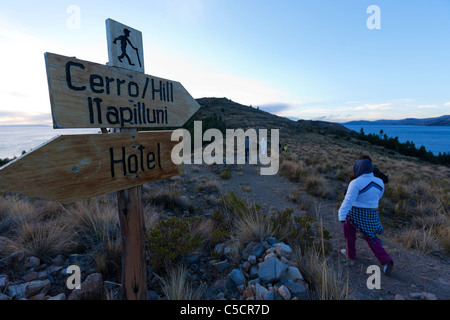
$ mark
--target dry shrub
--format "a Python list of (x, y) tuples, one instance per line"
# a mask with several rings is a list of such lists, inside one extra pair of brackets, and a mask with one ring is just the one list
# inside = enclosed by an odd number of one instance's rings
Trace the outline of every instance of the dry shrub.
[(255, 206), (250, 206), (247, 211), (243, 214), (239, 216), (235, 223), (235, 233), (234, 237), (241, 243), (247, 243), (253, 241), (262, 242), (269, 237), (273, 235), (273, 231), (269, 221)]
[(280, 166), (280, 173), (291, 181), (295, 182), (299, 182), (300, 177), (304, 177), (308, 173), (308, 169), (304, 161), (283, 160)]
[(313, 196), (323, 198), (321, 199), (333, 198), (334, 194), (332, 192), (330, 188), (330, 185), (326, 178), (322, 176), (318, 175), (309, 175), (302, 181), (305, 189), (309, 194)]
[(116, 201), (105, 196), (105, 197), (92, 198), (74, 203), (71, 207), (67, 208), (67, 223), (73, 224), (76, 233), (78, 237), (78, 245), (85, 248), (90, 248), (100, 243), (104, 242), (113, 241), (118, 238), (119, 234), (118, 221), (118, 213)]
[(220, 191), (220, 185), (218, 181), (216, 180), (208, 180), (208, 181), (197, 184), (196, 190), (197, 192), (201, 192), (203, 191), (209, 193), (217, 192)]
[(173, 267), (166, 270), (165, 276), (157, 276), (161, 282), (162, 286), (162, 293), (166, 296), (168, 300), (200, 300), (203, 296), (207, 287), (202, 283), (199, 285), (195, 284), (188, 276), (187, 268), (183, 265), (178, 265)]
[(59, 221), (49, 221), (45, 223), (35, 223), (27, 221), (23, 221), (17, 231), (17, 238), (14, 242), (14, 249), (23, 251), (30, 256), (35, 256), (46, 261), (50, 261), (50, 258), (68, 252), (76, 247), (74, 241), (75, 239), (69, 227), (66, 226)]
[(430, 230), (425, 229), (417, 229), (409, 228), (402, 231), (397, 235), (397, 240), (401, 243), (407, 248), (411, 248), (416, 250), (424, 254), (428, 254), (436, 249), (437, 244), (437, 240)]
[(313, 293), (311, 299), (328, 300), (346, 300), (348, 297), (348, 277), (346, 278), (342, 270), (335, 270), (330, 266), (328, 261), (324, 255), (319, 252), (322, 250), (312, 249), (303, 253), (299, 246), (294, 246), (293, 249), (294, 254), (298, 263), (299, 269), (304, 278), (311, 285), (310, 292)]

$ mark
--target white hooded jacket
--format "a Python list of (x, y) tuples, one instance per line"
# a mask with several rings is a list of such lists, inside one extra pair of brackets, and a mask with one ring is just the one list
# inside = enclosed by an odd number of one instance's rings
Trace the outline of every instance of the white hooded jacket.
[(378, 207), (379, 201), (382, 197), (385, 189), (383, 181), (379, 178), (375, 177), (372, 173), (368, 173), (359, 176), (359, 177), (351, 181), (349, 185), (344, 199), (338, 212), (339, 221), (345, 221), (348, 213), (352, 207), (376, 209)]

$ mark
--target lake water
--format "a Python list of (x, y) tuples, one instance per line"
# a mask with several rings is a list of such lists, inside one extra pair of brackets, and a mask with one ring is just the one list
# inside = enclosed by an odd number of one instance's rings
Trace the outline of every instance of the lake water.
[[(21, 155), (24, 150), (27, 152), (39, 146), (57, 135), (89, 133), (98, 133), (100, 129), (54, 129), (48, 126), (0, 126), (0, 159), (17, 157)], [(450, 153), (450, 127), (411, 126), (396, 125), (392, 126), (364, 125), (346, 125), (346, 127), (355, 131), (359, 132), (362, 126), (366, 134), (372, 133), (379, 134), (381, 130), (390, 137), (394, 137), (398, 136), (400, 142), (413, 141), (418, 149), (423, 144), (427, 151), (431, 151), (436, 155), (440, 152), (445, 152)]]
[(53, 127), (47, 126), (0, 126), (0, 159), (17, 157), (21, 155), (23, 151), (29, 151), (41, 145), (50, 139), (58, 135), (89, 133), (96, 133), (100, 131), (99, 129), (53, 129)]
[(436, 155), (443, 152), (450, 153), (450, 126), (422, 126), (400, 125), (346, 125), (344, 126), (359, 133), (362, 127), (366, 135), (370, 133), (375, 134), (380, 134), (380, 130), (383, 130), (383, 136), (386, 135), (393, 138), (398, 137), (398, 140), (403, 143), (407, 141), (414, 142), (416, 148), (420, 148), (423, 144), (427, 151), (431, 151)]

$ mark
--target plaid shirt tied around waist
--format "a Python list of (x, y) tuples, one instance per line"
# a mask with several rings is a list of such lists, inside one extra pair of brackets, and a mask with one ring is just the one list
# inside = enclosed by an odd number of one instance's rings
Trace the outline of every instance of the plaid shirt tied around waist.
[(366, 236), (372, 239), (377, 237), (376, 234), (382, 234), (384, 231), (379, 219), (379, 213), (377, 209), (370, 209), (366, 208), (352, 207), (348, 214), (347, 218), (350, 223), (358, 229)]

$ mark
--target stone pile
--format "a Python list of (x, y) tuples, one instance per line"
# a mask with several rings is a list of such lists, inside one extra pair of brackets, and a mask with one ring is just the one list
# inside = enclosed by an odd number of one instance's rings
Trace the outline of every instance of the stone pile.
[(437, 298), (435, 294), (426, 292), (413, 292), (415, 293), (410, 293), (406, 295), (398, 294), (395, 295), (394, 300), (437, 300)]
[[(241, 260), (238, 267), (229, 272), (225, 280), (217, 280), (214, 286), (219, 292), (215, 298), (230, 299), (257, 300), (310, 300), (307, 282), (304, 281), (290, 246), (282, 242), (278, 242), (275, 238), (269, 237), (263, 243), (257, 242), (251, 242), (247, 244), (241, 255)], [(221, 258), (226, 258), (230, 253), (230, 249), (223, 244), (220, 244), (215, 247), (215, 254)], [(228, 259), (211, 260), (211, 263), (219, 273), (226, 270)]]
[(69, 259), (64, 259), (61, 255), (54, 258), (50, 263), (45, 263), (35, 256), (26, 257), (24, 251), (17, 251), (0, 260), (0, 300), (63, 300), (102, 299), (103, 291), (102, 275), (99, 273), (92, 273), (87, 276), (81, 284), (81, 289), (68, 290), (66, 287), (67, 271), (67, 266), (71, 264)]

